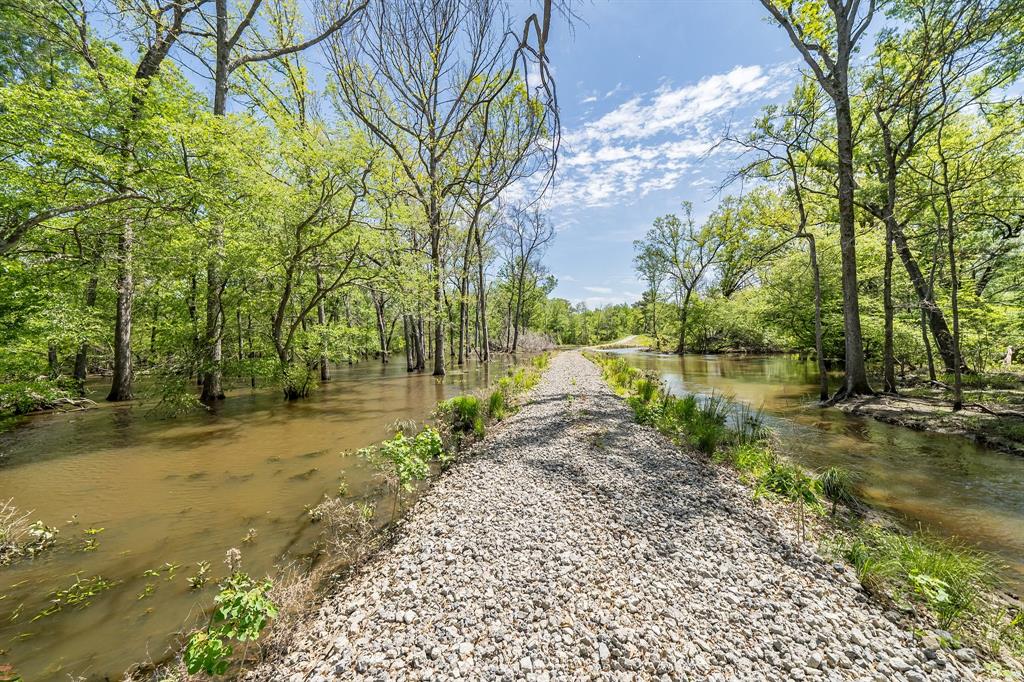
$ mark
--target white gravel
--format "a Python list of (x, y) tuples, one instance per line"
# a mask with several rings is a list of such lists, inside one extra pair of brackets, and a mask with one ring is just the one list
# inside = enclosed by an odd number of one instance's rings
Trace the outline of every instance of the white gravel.
[(534, 680), (593, 679), (735, 680), (976, 680), (968, 661), (916, 644), (905, 623), (867, 598), (848, 569), (823, 560), (788, 529), (776, 511), (757, 502), (731, 475), (672, 445), (652, 429), (635, 424), (627, 406), (604, 385), (596, 368), (577, 352), (564, 352), (556, 357), (524, 409), (488, 434), (475, 455), (459, 463), (422, 496), (407, 518), (396, 542), (371, 560), (324, 602), (295, 638), (290, 653), (249, 675), (259, 680), (408, 679)]

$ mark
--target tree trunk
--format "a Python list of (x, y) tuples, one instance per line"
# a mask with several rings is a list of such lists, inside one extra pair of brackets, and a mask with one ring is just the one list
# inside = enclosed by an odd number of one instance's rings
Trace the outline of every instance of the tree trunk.
[(892, 299), (892, 265), (893, 261), (892, 234), (887, 221), (886, 230), (886, 238), (883, 290), (884, 330), (883, 355), (883, 392), (890, 394), (897, 393), (894, 364), (894, 336), (893, 321), (894, 313)]
[(807, 241), (809, 260), (812, 274), (815, 314), (814, 320), (815, 332), (815, 347), (819, 376), (819, 396), (821, 403), (829, 400), (829, 391), (827, 370), (823, 347), (822, 304), (820, 270), (816, 250), (816, 243), (814, 235), (804, 232), (801, 236)]
[[(324, 382), (330, 381), (331, 377), (327, 352), (327, 322), (325, 301), (322, 296), (317, 304), (317, 321), (320, 332), (322, 336), (320, 346), (320, 352), (318, 361), (320, 380)], [(316, 267), (316, 282), (318, 291), (323, 291), (323, 279), (319, 266)]]
[(680, 308), (680, 330), (679, 339), (676, 351), (677, 354), (682, 355), (686, 353), (686, 337), (687, 325), (688, 307), (693, 289), (687, 289)]
[(479, 230), (479, 226), (474, 222), (473, 228), (477, 259), (477, 279), (479, 314), (481, 334), (482, 361), (486, 362), (490, 360), (489, 343), (489, 333), (486, 309), (486, 292), (484, 270), (484, 261), (482, 251), (482, 241)]
[(859, 311), (859, 299), (856, 256), (856, 236), (854, 194), (854, 155), (851, 111), (846, 80), (845, 68), (841, 73), (841, 83), (834, 97), (837, 123), (838, 193), (843, 301), (845, 353), (845, 379), (842, 397), (873, 393), (867, 379)]
[(900, 257), (918, 298), (922, 311), (926, 318), (936, 343), (939, 354), (947, 370), (952, 372), (954, 362), (953, 339), (941, 308), (935, 303), (933, 289), (928, 284), (910, 248), (903, 230), (895, 220), (890, 220), (888, 227), (891, 233), (896, 252)]
[[(87, 377), (88, 367), (88, 355), (89, 345), (87, 341), (83, 341), (79, 348), (75, 358), (74, 379), (83, 385)], [(94, 273), (87, 282), (85, 293), (85, 304), (87, 308), (91, 308), (95, 305), (97, 292), (98, 282), (97, 276)]]
[[(223, 227), (217, 216), (213, 216), (208, 241), (206, 318), (206, 329), (204, 337), (205, 362), (201, 400), (206, 403), (225, 399), (222, 384), (222, 298), (224, 285), (222, 271), (222, 252), (224, 245)], [(227, 0), (215, 0), (216, 20), (214, 90), (213, 114), (222, 118), (226, 113), (226, 103), (228, 91), (228, 65), (231, 47), (228, 43), (227, 27), (228, 17)]]
[(133, 271), (133, 250), (134, 234), (132, 221), (128, 219), (124, 224), (118, 243), (118, 265), (116, 314), (114, 336), (114, 363), (111, 389), (107, 397), (107, 401), (121, 401), (133, 399), (133, 386), (131, 344), (132, 313), (134, 294)]

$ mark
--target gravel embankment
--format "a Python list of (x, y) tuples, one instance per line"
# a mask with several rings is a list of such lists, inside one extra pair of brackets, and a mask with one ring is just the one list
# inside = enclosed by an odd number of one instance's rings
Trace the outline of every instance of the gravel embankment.
[(362, 567), (338, 592), (328, 597), (295, 638), (290, 654), (252, 674), (259, 680), (389, 679), (551, 680), (574, 679), (757, 680), (837, 679), (918, 681), (975, 679), (968, 650), (954, 655), (917, 646), (907, 627), (867, 598), (848, 569), (822, 560), (770, 509), (758, 504), (732, 476), (674, 447), (653, 430), (634, 423), (628, 407), (602, 381), (596, 368), (577, 352), (559, 354), (522, 411), (491, 432), (479, 451), (443, 476), (412, 509), (396, 542)]

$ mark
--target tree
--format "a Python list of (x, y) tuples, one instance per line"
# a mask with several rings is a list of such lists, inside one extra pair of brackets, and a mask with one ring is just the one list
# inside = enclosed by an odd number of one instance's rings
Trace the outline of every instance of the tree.
[(720, 220), (727, 224), (731, 218), (724, 216), (713, 216), (702, 228), (697, 228), (692, 213), (692, 204), (684, 201), (682, 219), (673, 214), (658, 217), (642, 241), (634, 244), (634, 249), (649, 250), (653, 257), (660, 259), (676, 293), (679, 310), (680, 327), (678, 341), (675, 352), (681, 355), (686, 352), (687, 318), (692, 297), (706, 274), (713, 265), (724, 244), (715, 224)]
[(650, 244), (638, 240), (633, 242), (634, 250), (634, 268), (646, 286), (646, 300), (651, 310), (651, 334), (654, 340), (656, 350), (660, 350), (660, 340), (658, 335), (657, 316), (657, 310), (658, 300), (667, 275), (667, 263), (658, 250)]
[(862, 339), (857, 275), (854, 188), (854, 144), (849, 81), (852, 55), (871, 22), (876, 8), (876, 0), (868, 0), (863, 13), (861, 0), (830, 0), (826, 3), (810, 0), (761, 0), (762, 4), (783, 29), (812, 72), (819, 86), (832, 99), (836, 128), (836, 144), (840, 241), (842, 261), (845, 344), (845, 380), (837, 398), (873, 393), (867, 378)]

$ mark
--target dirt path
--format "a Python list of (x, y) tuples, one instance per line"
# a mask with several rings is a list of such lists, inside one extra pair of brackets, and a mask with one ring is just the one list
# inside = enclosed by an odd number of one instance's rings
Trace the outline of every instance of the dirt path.
[(491, 433), (475, 455), (453, 467), (415, 504), (395, 544), (368, 563), (335, 594), (327, 598), (296, 639), (290, 654), (254, 673), (251, 679), (530, 679), (781, 680), (785, 679), (942, 680), (974, 679), (974, 674), (945, 652), (919, 649), (908, 631), (867, 598), (847, 568), (829, 563), (795, 540), (770, 510), (760, 507), (730, 475), (678, 450), (653, 430), (635, 424), (627, 406), (604, 385), (596, 368), (577, 352), (560, 353), (522, 411)]

